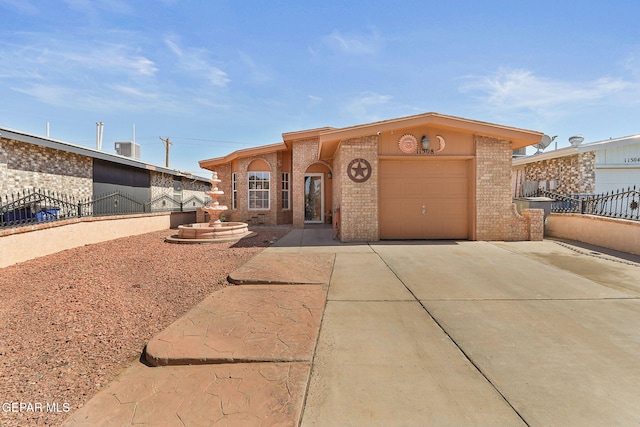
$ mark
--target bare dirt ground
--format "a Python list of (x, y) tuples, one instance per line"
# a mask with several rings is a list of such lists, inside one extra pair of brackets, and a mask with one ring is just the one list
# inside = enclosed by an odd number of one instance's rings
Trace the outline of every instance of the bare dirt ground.
[(227, 285), (226, 276), (291, 229), (278, 227), (256, 227), (257, 236), (235, 243), (193, 245), (164, 243), (164, 238), (174, 233), (168, 230), (124, 238), (65, 251), (0, 269), (0, 426), (58, 425), (140, 356), (147, 341), (211, 293)]

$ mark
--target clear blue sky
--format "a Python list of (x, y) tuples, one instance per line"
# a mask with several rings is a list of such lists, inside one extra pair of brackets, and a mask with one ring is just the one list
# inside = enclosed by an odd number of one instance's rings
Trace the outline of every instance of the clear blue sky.
[(144, 161), (163, 166), (164, 149), (159, 136), (172, 138), (170, 167), (208, 176), (197, 164), (198, 160), (220, 156), (241, 148), (280, 142), (282, 133), (325, 126), (343, 127), (431, 111), (539, 131), (558, 136), (559, 147), (568, 146), (568, 136), (582, 133), (588, 142), (640, 133), (640, 0), (504, 1), (294, 1), (68, 0), (64, 1), (0, 0), (0, 126), (45, 135), (46, 122), (50, 122), (50, 137), (95, 148), (95, 122), (105, 122), (103, 150), (113, 152), (113, 141), (131, 140), (134, 122)]

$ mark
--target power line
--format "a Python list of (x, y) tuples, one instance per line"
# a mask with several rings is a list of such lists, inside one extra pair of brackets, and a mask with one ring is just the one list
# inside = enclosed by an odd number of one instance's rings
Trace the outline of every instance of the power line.
[(253, 145), (253, 144), (245, 142), (231, 141), (224, 140), (208, 139), (197, 138), (179, 137), (173, 137), (171, 138), (182, 140), (194, 141), (209, 142), (224, 143), (228, 144), (245, 145)]

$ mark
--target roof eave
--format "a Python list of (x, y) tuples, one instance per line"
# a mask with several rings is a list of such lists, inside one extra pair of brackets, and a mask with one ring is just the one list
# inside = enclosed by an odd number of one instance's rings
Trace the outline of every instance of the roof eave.
[(150, 164), (134, 159), (116, 154), (107, 153), (103, 151), (73, 144), (67, 142), (45, 137), (29, 134), (25, 132), (4, 128), (0, 128), (0, 138), (4, 138), (44, 147), (63, 151), (88, 157), (112, 162), (125, 165), (157, 172), (179, 176), (183, 176), (192, 179), (207, 181), (209, 180), (203, 177), (199, 177), (191, 173), (154, 165)]
[(555, 159), (569, 156), (578, 154), (578, 149), (575, 147), (567, 147), (543, 153), (534, 154), (529, 156), (515, 158), (512, 162), (512, 166), (518, 166), (536, 162)]
[(216, 166), (234, 161), (235, 160), (241, 158), (264, 155), (274, 152), (287, 150), (287, 144), (283, 142), (279, 142), (279, 143), (245, 149), (237, 150), (225, 156), (209, 159), (199, 161), (200, 168), (211, 170)]
[(430, 126), (458, 131), (509, 140), (512, 144), (512, 150), (536, 144), (540, 142), (544, 134), (542, 132), (522, 129), (473, 120), (430, 112), (422, 114), (349, 127), (321, 132), (319, 136), (320, 140), (318, 151), (320, 158), (331, 158), (340, 140), (355, 138), (370, 135), (376, 135), (403, 127)]

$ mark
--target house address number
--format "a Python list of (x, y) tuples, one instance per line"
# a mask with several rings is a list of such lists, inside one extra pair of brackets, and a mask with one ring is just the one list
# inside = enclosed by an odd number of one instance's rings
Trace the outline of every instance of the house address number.
[(640, 157), (628, 157), (630, 158), (625, 158), (624, 161), (626, 163), (640, 163)]

